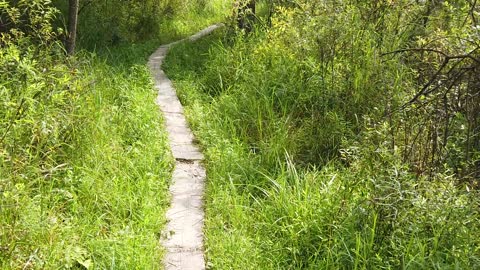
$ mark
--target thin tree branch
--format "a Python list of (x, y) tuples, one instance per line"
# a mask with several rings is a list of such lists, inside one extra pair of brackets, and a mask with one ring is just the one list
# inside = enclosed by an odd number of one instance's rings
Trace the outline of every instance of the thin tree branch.
[(478, 47), (466, 54), (456, 55), (449, 55), (442, 51), (436, 49), (426, 48), (415, 48), (401, 49), (381, 54), (382, 57), (387, 55), (405, 52), (432, 52), (437, 53), (445, 57), (446, 60), (459, 59), (469, 58), (470, 59), (480, 64), (480, 59), (478, 59), (472, 56), (473, 53), (477, 51), (480, 47)]

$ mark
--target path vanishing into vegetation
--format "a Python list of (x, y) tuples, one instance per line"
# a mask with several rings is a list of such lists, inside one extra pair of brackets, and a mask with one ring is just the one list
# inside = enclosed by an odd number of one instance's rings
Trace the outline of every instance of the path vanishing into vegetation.
[(204, 185), (206, 174), (205, 169), (201, 163), (203, 156), (199, 149), (194, 143), (194, 138), (183, 113), (183, 108), (170, 81), (161, 68), (162, 63), (170, 47), (180, 42), (189, 41), (194, 41), (206, 35), (223, 26), (223, 24), (215, 24), (184, 40), (161, 46), (149, 59), (148, 65), (154, 78), (155, 87), (158, 92), (157, 102), (164, 116), (166, 129), (168, 133), (169, 142), (173, 156), (176, 160), (170, 188), (171, 198), (171, 205), (166, 214), (168, 222), (164, 232), (162, 243), (166, 250), (165, 263), (165, 269), (205, 269), (205, 263), (203, 245), (203, 234), (204, 214), (203, 203)]

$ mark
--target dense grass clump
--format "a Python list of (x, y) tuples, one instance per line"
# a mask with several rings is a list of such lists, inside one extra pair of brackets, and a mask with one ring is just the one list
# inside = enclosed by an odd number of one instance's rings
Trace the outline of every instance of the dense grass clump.
[[(166, 71), (173, 79), (193, 127), (203, 145), (207, 159), (208, 182), (207, 205), (207, 255), (211, 269), (473, 269), (480, 267), (480, 218), (478, 190), (474, 187), (478, 150), (471, 143), (476, 133), (464, 134), (467, 125), (478, 131), (474, 122), (467, 122), (475, 113), (464, 108), (448, 121), (448, 130), (443, 129), (444, 120), (455, 109), (442, 110), (456, 98), (476, 91), (469, 76), (453, 90), (447, 90), (448, 78), (440, 76), (439, 88), (429, 88), (430, 94), (412, 100), (439, 66), (434, 57), (421, 60), (415, 53), (405, 56), (391, 52), (416, 45), (421, 38), (442, 37), (437, 27), (447, 27), (446, 31), (458, 31), (452, 19), (449, 25), (438, 23), (447, 15), (460, 17), (465, 10), (435, 7), (425, 25), (417, 24), (418, 14), (425, 11), (426, 6), (400, 3), (374, 7), (361, 1), (356, 4), (322, 1), (300, 1), (300, 6), (285, 4), (274, 10), (275, 14), (255, 32), (247, 35), (242, 32), (226, 31), (199, 42), (180, 44), (171, 50), (165, 64)], [(466, 151), (467, 140), (471, 142), (469, 162), (461, 162), (457, 151)], [(442, 43), (438, 49), (453, 52), (460, 48)], [(467, 62), (459, 62), (454, 68)]]

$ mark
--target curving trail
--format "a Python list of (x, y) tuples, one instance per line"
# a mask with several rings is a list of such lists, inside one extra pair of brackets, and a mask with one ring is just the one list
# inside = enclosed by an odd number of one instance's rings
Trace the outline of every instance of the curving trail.
[(183, 114), (183, 108), (170, 81), (161, 68), (162, 63), (170, 47), (175, 44), (188, 40), (193, 41), (209, 34), (224, 24), (216, 24), (209, 27), (188, 38), (159, 47), (157, 51), (150, 56), (148, 64), (154, 79), (155, 87), (158, 91), (157, 103), (164, 115), (172, 154), (176, 161), (170, 188), (171, 197), (171, 205), (166, 215), (168, 221), (162, 242), (167, 252), (164, 262), (165, 269), (170, 270), (180, 269), (185, 270), (194, 270), (205, 269), (205, 263), (203, 245), (203, 230), (204, 218), (203, 201), (204, 185), (206, 174), (205, 170), (201, 163), (203, 156), (199, 149), (193, 142), (194, 137)]

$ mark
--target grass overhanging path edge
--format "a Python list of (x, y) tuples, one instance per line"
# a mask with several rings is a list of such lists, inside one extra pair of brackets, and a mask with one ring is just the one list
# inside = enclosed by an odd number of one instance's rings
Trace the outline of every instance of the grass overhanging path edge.
[(154, 82), (154, 88), (159, 92), (156, 101), (165, 119), (165, 127), (168, 133), (169, 143), (175, 161), (175, 165), (170, 188), (171, 204), (166, 214), (167, 225), (162, 234), (162, 244), (166, 251), (164, 261), (165, 269), (205, 269), (205, 260), (203, 244), (204, 211), (203, 206), (203, 198), (205, 186), (206, 171), (201, 163), (204, 158), (200, 150), (194, 143), (194, 137), (185, 118), (183, 108), (170, 81), (161, 67), (170, 47), (183, 41), (194, 41), (208, 35), (224, 25), (220, 23), (210, 26), (187, 38), (161, 46), (150, 57), (148, 63)]

